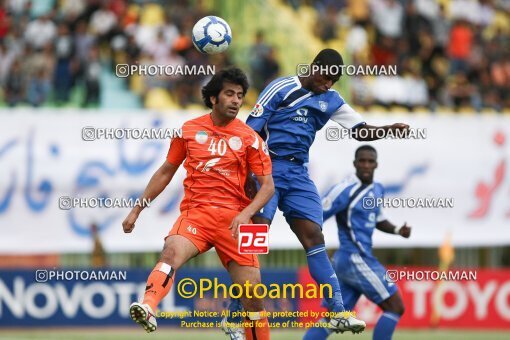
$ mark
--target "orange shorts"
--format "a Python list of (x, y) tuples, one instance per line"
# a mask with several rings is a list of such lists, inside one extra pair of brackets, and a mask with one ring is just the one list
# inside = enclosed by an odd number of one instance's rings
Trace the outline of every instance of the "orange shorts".
[(239, 254), (238, 249), (238, 239), (234, 239), (231, 234), (230, 225), (234, 217), (240, 213), (239, 211), (218, 207), (198, 207), (189, 210), (183, 211), (173, 226), (168, 236), (175, 235), (180, 235), (185, 237), (189, 240), (196, 246), (200, 253), (203, 253), (214, 247), (224, 267), (228, 268), (229, 261), (233, 261), (242, 266), (247, 266), (259, 268), (258, 257), (254, 254)]

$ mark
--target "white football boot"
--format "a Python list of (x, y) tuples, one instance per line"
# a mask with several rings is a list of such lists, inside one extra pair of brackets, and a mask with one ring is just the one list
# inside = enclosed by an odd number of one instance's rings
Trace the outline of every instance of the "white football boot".
[(157, 327), (157, 322), (154, 313), (149, 305), (135, 302), (130, 305), (130, 315), (133, 321), (141, 325), (146, 331), (148, 333), (155, 331)]
[(236, 327), (230, 323), (229, 325), (227, 322), (227, 317), (224, 317), (221, 322), (221, 329), (228, 335), (231, 340), (246, 340), (244, 327)]
[(328, 327), (330, 329), (337, 333), (339, 332), (342, 333), (346, 331), (350, 331), (354, 334), (363, 332), (366, 328), (366, 324), (364, 321), (356, 319), (353, 314), (354, 313), (348, 312), (339, 312), (335, 317), (331, 317)]

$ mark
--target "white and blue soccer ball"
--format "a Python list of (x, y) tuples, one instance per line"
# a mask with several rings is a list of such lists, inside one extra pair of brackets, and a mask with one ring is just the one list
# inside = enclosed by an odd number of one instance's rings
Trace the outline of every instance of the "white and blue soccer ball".
[(194, 45), (200, 52), (210, 54), (217, 54), (225, 51), (229, 46), (232, 40), (232, 35), (230, 27), (226, 21), (216, 16), (208, 16), (199, 20), (194, 26), (192, 32), (192, 40)]

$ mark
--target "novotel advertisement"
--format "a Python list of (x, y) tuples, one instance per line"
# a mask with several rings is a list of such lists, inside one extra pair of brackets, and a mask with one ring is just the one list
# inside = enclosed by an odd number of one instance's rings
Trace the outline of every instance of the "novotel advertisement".
[[(129, 304), (142, 298), (149, 270), (70, 270), (41, 269), (35, 270), (0, 271), (0, 327), (93, 326), (102, 325), (111, 326), (133, 325), (129, 315)], [(442, 272), (429, 268), (410, 268), (396, 267), (389, 271), (388, 279), (398, 286), (407, 310), (400, 321), (400, 328), (425, 328), (434, 327), (451, 328), (510, 329), (510, 270), (459, 269)], [(225, 270), (198, 270), (184, 269), (177, 272), (176, 279), (171, 291), (158, 307), (158, 325), (186, 328), (212, 328), (218, 326), (227, 309), (229, 298), (239, 293), (231, 288), (231, 282)], [(262, 270), (263, 282), (253, 290), (255, 295), (264, 298), (265, 307), (269, 314), (269, 324), (276, 328), (305, 328), (327, 313), (320, 305), (321, 297), (329, 292), (327, 288), (322, 289), (314, 284), (306, 268), (281, 270)], [(362, 297), (355, 308), (357, 315), (371, 327), (376, 323), (381, 312), (378, 307)]]

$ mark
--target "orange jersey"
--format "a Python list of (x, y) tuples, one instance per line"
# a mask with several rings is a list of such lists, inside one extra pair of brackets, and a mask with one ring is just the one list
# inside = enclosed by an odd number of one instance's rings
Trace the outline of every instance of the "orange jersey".
[(214, 126), (209, 113), (198, 118), (185, 122), (182, 128), (182, 138), (174, 138), (171, 143), (167, 157), (167, 161), (172, 164), (178, 166), (185, 160), (184, 165), (187, 175), (184, 181), (185, 195), (180, 207), (181, 211), (187, 210), (199, 206), (216, 206), (240, 211), (250, 203), (250, 199), (246, 196), (244, 188), (249, 171), (259, 176), (271, 175), (271, 161), (266, 145), (255, 131), (237, 118), (224, 127)]

